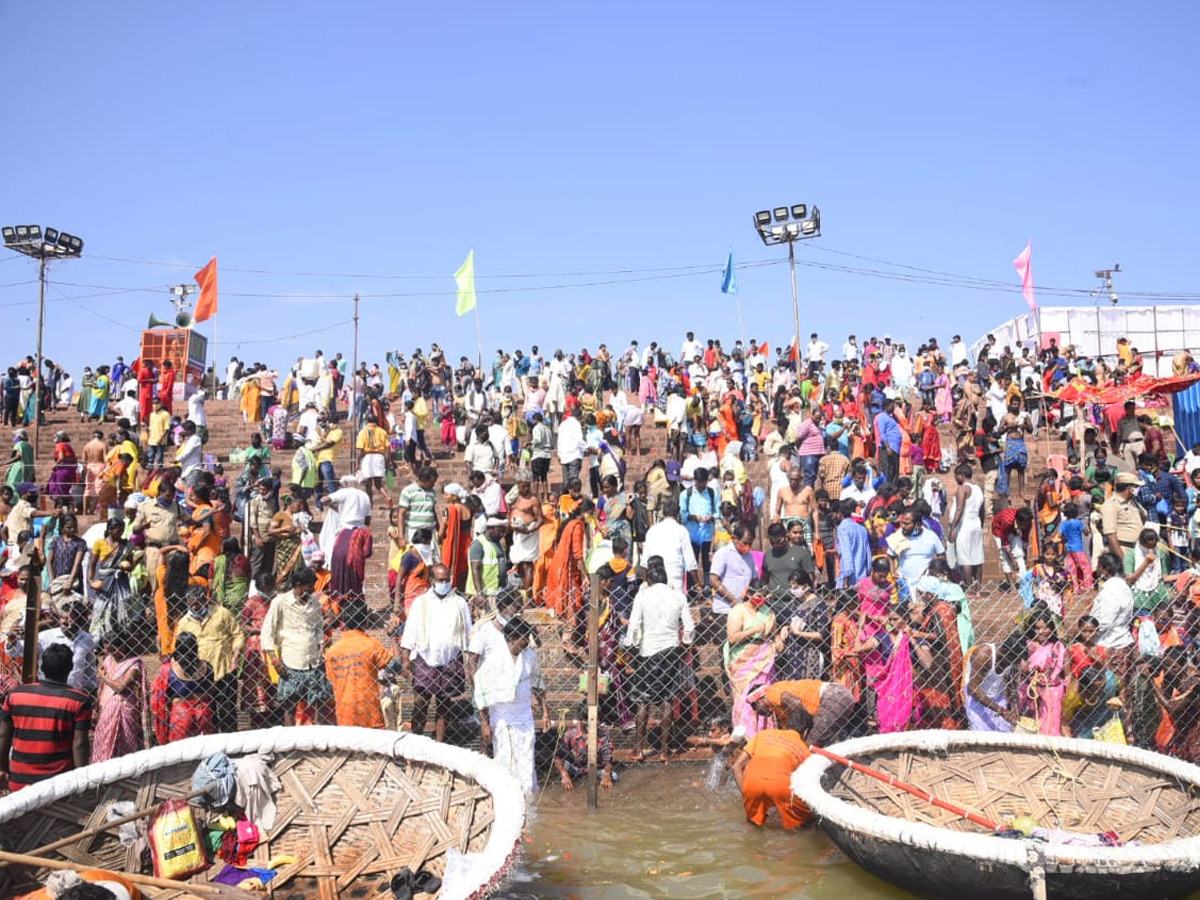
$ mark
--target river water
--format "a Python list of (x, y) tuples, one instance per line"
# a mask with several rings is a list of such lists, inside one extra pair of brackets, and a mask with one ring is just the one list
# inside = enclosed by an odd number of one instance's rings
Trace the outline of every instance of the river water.
[(814, 900), (851, 900), (855, 898), (912, 899), (912, 895), (877, 879), (853, 865), (815, 826), (789, 833), (781, 829), (774, 815), (763, 830), (746, 823), (736, 787), (729, 781), (716, 795), (704, 786), (705, 765), (693, 763), (648, 764), (625, 770), (614, 789), (600, 791), (599, 810), (589, 814), (582, 785), (569, 794), (553, 782), (534, 801), (524, 859), (498, 896), (507, 900), (556, 897), (562, 900), (624, 900), (628, 898), (723, 898), (753, 900), (805, 897)]

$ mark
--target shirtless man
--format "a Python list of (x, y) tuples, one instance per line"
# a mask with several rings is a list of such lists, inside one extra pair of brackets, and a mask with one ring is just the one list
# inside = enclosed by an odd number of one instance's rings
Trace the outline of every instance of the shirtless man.
[(517, 498), (511, 505), (508, 516), (509, 526), (512, 532), (512, 542), (510, 550), (510, 562), (518, 571), (525, 587), (532, 587), (534, 566), (540, 554), (540, 530), (545, 521), (540, 500), (532, 491), (532, 474), (521, 468), (516, 474)]
[(1005, 489), (997, 492), (1007, 495), (1011, 492), (1007, 487), (1010, 470), (1016, 469), (1017, 474), (1017, 487), (1018, 495), (1023, 496), (1025, 492), (1025, 473), (1028, 463), (1028, 452), (1025, 442), (1025, 435), (1033, 431), (1029, 415), (1022, 410), (1022, 404), (1020, 398), (1014, 397), (1008, 401), (1007, 411), (998, 425), (997, 431), (1005, 436), (1005, 444), (1001, 467), (1001, 474)]
[(84, 514), (88, 513), (89, 499), (93, 508), (101, 487), (106, 467), (106, 458), (108, 450), (102, 430), (95, 430), (91, 440), (84, 445), (81, 451), (81, 459), (86, 471), (86, 485), (84, 503)]
[(804, 523), (806, 531), (811, 534), (811, 527), (813, 512), (815, 508), (815, 493), (813, 487), (805, 484), (802, 470), (797, 466), (793, 466), (788, 474), (788, 484), (780, 489), (772, 516), (772, 521), (782, 521), (786, 526), (797, 520)]

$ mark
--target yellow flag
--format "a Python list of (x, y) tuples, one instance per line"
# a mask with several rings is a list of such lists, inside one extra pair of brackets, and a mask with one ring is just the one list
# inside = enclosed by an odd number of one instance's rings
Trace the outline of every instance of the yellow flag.
[(461, 317), (476, 308), (476, 296), (473, 251), (472, 249), (465, 261), (454, 275), (457, 287), (457, 295), (456, 314)]

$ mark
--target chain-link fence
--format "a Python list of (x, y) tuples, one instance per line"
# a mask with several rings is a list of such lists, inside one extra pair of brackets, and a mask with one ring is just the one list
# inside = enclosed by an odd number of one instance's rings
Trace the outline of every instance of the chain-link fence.
[[(308, 513), (271, 497), (256, 505), (254, 493), (234, 486), (234, 491), (188, 494), (188, 527), (168, 537), (157, 529), (154, 498), (111, 510), (83, 529), (66, 511), (34, 515), (34, 540), (12, 544), (4, 556), (3, 667), (10, 688), (21, 679), (32, 595), (40, 648), (63, 642), (75, 649), (71, 682), (97, 698), (96, 748), (116, 753), (193, 734), (296, 722), (332, 721), (421, 730), (459, 744), (492, 750), (489, 702), (514, 690), (504, 679), (528, 677), (543, 774), (586, 764), (585, 707), (592, 687), (600, 720), (600, 761), (703, 752), (726, 743), (734, 733), (799, 722), (815, 745), (872, 732), (930, 728), (1010, 729), (1119, 740), (1193, 759), (1192, 648), (1197, 629), (1188, 573), (1147, 593), (1131, 569), (1128, 610), (1113, 602), (1116, 589), (1092, 587), (1087, 559), (1060, 568), (1014, 560), (1009, 580), (964, 584), (938, 559), (921, 578), (906, 579), (884, 557), (863, 578), (839, 578), (838, 563), (806, 530), (735, 526), (708, 546), (694, 545), (667, 505), (626, 526), (596, 519), (594, 501), (565, 494), (535, 523), (514, 522), (513, 511), (488, 519), (464, 497), (456, 534), (415, 534), (411, 544), (379, 526), (343, 529), (330, 539)], [(478, 664), (489, 636), (517, 618), (529, 623), (537, 671), (513, 672)], [(414, 607), (443, 579), (463, 598), (472, 618), (461, 625)], [(316, 612), (290, 625), (267, 621), (275, 597), (311, 593)], [(105, 744), (114, 710), (136, 709), (137, 722), (120, 745)], [(335, 665), (350, 638), (371, 672), (355, 681)], [(306, 656), (289, 658), (278, 642), (310, 638)]]

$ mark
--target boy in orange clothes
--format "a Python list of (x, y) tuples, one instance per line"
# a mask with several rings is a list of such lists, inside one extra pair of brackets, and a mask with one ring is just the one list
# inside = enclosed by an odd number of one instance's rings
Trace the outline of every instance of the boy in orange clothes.
[(812, 725), (812, 718), (802, 707), (792, 712), (787, 729), (766, 729), (759, 732), (742, 748), (737, 751), (729, 766), (742, 795), (747, 820), (760, 827), (764, 825), (771, 807), (778, 809), (784, 829), (793, 829), (808, 823), (812, 818), (811, 810), (792, 795), (790, 783), (792, 774), (811, 753), (804, 739)]

